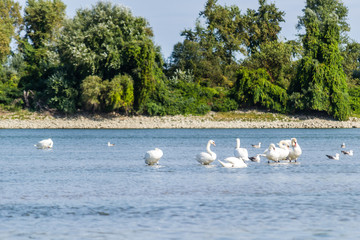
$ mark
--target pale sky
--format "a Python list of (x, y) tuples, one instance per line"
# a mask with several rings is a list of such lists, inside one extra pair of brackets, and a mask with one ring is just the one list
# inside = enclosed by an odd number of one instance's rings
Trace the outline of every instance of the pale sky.
[[(193, 28), (200, 11), (203, 11), (206, 0), (110, 0), (110, 2), (128, 7), (134, 16), (140, 16), (146, 18), (153, 30), (155, 44), (161, 47), (164, 58), (169, 58), (175, 44), (184, 40), (179, 34), (185, 29)], [(281, 24), (282, 30), (280, 34), (283, 39), (291, 40), (296, 38), (297, 31), (296, 26), (298, 21), (298, 17), (303, 15), (302, 10), (305, 5), (305, 0), (268, 0), (269, 3), (274, 3), (278, 9), (285, 12), (285, 23)], [(357, 42), (360, 42), (360, 1), (348, 0), (342, 0), (349, 10), (348, 19), (351, 29), (349, 36)], [(69, 18), (73, 17), (77, 9), (82, 8), (90, 8), (98, 2), (98, 0), (88, 0), (84, 1), (70, 0), (61, 0), (67, 5), (66, 13)], [(258, 9), (258, 0), (218, 0), (218, 4), (230, 6), (231, 5), (237, 5), (241, 10), (244, 14), (247, 8), (254, 9)], [(23, 9), (27, 0), (18, 0)]]

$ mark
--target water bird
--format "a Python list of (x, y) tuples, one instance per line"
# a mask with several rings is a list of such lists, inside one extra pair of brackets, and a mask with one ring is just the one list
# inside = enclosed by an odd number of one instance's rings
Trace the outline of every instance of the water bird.
[(268, 163), (270, 163), (270, 160), (276, 162), (280, 161), (279, 160), (279, 154), (276, 150), (276, 148), (275, 144), (271, 143), (268, 148), (263, 152), (265, 153), (263, 153), (268, 160)]
[(236, 140), (236, 147), (234, 151), (234, 155), (235, 157), (243, 159), (245, 161), (249, 161), (250, 159), (248, 157), (248, 153), (247, 149), (243, 148), (240, 148), (240, 140), (238, 137)]
[(289, 146), (287, 142), (288, 141), (283, 140), (278, 143), (279, 147), (276, 147), (273, 143), (269, 145), (268, 149), (265, 150), (264, 153), (263, 153), (268, 160), (268, 164), (270, 161), (270, 160), (276, 162), (280, 162), (280, 160), (286, 160), (289, 154)]
[(255, 144), (250, 145), (254, 148), (260, 148), (261, 146), (261, 142), (260, 141), (257, 145)]
[(346, 148), (346, 146), (344, 142), (341, 144), (341, 148)]
[(109, 147), (114, 146), (116, 145), (109, 142), (107, 144)]
[(253, 157), (249, 157), (249, 159), (253, 162), (260, 162), (261, 158), (260, 160), (260, 156), (265, 156), (262, 154), (257, 154), (257, 155)]
[[(288, 159), (290, 152), (290, 147), (289, 140), (282, 140), (278, 143), (279, 147), (280, 148), (275, 148), (275, 150), (279, 152), (279, 160), (288, 160)], [(290, 142), (291, 144), (291, 141)]]
[(330, 155), (326, 155), (329, 159), (338, 160), (339, 160), (339, 155), (340, 157), (339, 153), (336, 153), (335, 156)]
[(214, 140), (209, 140), (207, 144), (206, 151), (208, 152), (202, 152), (196, 155), (196, 159), (200, 164), (204, 165), (208, 165), (212, 163), (216, 158), (216, 152), (215, 154), (212, 150), (211, 152), (210, 146), (212, 145), (216, 146)]
[(247, 166), (247, 165), (241, 158), (233, 157), (229, 157), (224, 159), (224, 162), (218, 160), (223, 167), (228, 168), (246, 168)]
[(150, 150), (146, 152), (145, 157), (144, 155), (145, 163), (148, 165), (153, 165), (157, 164), (160, 159), (163, 155), (163, 153), (161, 149), (157, 148), (153, 149), (155, 150)]
[(340, 151), (345, 155), (353, 156), (353, 150), (348, 150), (350, 151)]
[(291, 138), (290, 143), (290, 145), (288, 159), (291, 163), (292, 160), (298, 161), (296, 160), (301, 156), (302, 152), (302, 150), (299, 144), (298, 143), (296, 138)]
[(53, 140), (52, 142), (51, 138), (47, 139), (45, 139), (40, 141), (36, 144), (34, 146), (39, 149), (41, 149), (52, 148), (53, 146)]

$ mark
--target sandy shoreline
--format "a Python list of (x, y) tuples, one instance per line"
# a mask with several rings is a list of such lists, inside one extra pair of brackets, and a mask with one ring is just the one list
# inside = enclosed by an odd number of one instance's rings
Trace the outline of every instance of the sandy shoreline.
[(148, 129), (171, 128), (360, 128), (360, 119), (356, 118), (352, 118), (348, 121), (336, 121), (319, 117), (300, 116), (296, 117), (286, 117), (285, 119), (270, 121), (242, 120), (244, 119), (227, 120), (229, 119), (222, 120), (214, 119), (213, 115), (209, 114), (204, 116), (174, 116), (158, 117), (136, 116), (131, 117), (119, 116), (108, 117), (100, 116), (84, 116), (82, 115), (68, 118), (64, 117), (45, 116), (41, 118), (19, 119), (4, 118), (0, 119), (0, 128), (5, 129), (39, 129), (43, 128), (48, 129)]

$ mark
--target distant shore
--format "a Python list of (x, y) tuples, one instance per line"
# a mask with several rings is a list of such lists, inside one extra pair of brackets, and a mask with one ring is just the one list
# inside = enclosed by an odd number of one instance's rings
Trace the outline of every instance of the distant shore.
[[(217, 113), (210, 113), (203, 116), (169, 116), (161, 117), (133, 116), (129, 117), (120, 115), (76, 115), (71, 117), (55, 116), (48, 114), (34, 114), (30, 116), (23, 117), (3, 116), (3, 113), (0, 119), (0, 128), (3, 129), (91, 129), (135, 129), (186, 128), (360, 128), (360, 118), (352, 118), (347, 121), (336, 121), (326, 117), (310, 116), (287, 116), (280, 119), (270, 120), (257, 119), (229, 118), (217, 118)], [(263, 113), (255, 113), (260, 115)]]

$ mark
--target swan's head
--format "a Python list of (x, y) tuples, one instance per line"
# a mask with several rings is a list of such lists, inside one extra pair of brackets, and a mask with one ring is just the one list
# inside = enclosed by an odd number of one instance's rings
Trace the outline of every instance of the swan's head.
[(268, 149), (271, 150), (275, 150), (275, 146), (276, 148), (275, 144), (272, 143), (270, 144)]
[(296, 138), (292, 138), (291, 141), (291, 145), (294, 147), (296, 147), (297, 143), (297, 139)]
[(290, 146), (288, 142), (289, 141), (283, 140), (281, 141), (277, 144), (281, 147), (289, 148)]
[(216, 145), (214, 140), (210, 140), (209, 143), (215, 146), (216, 146)]

